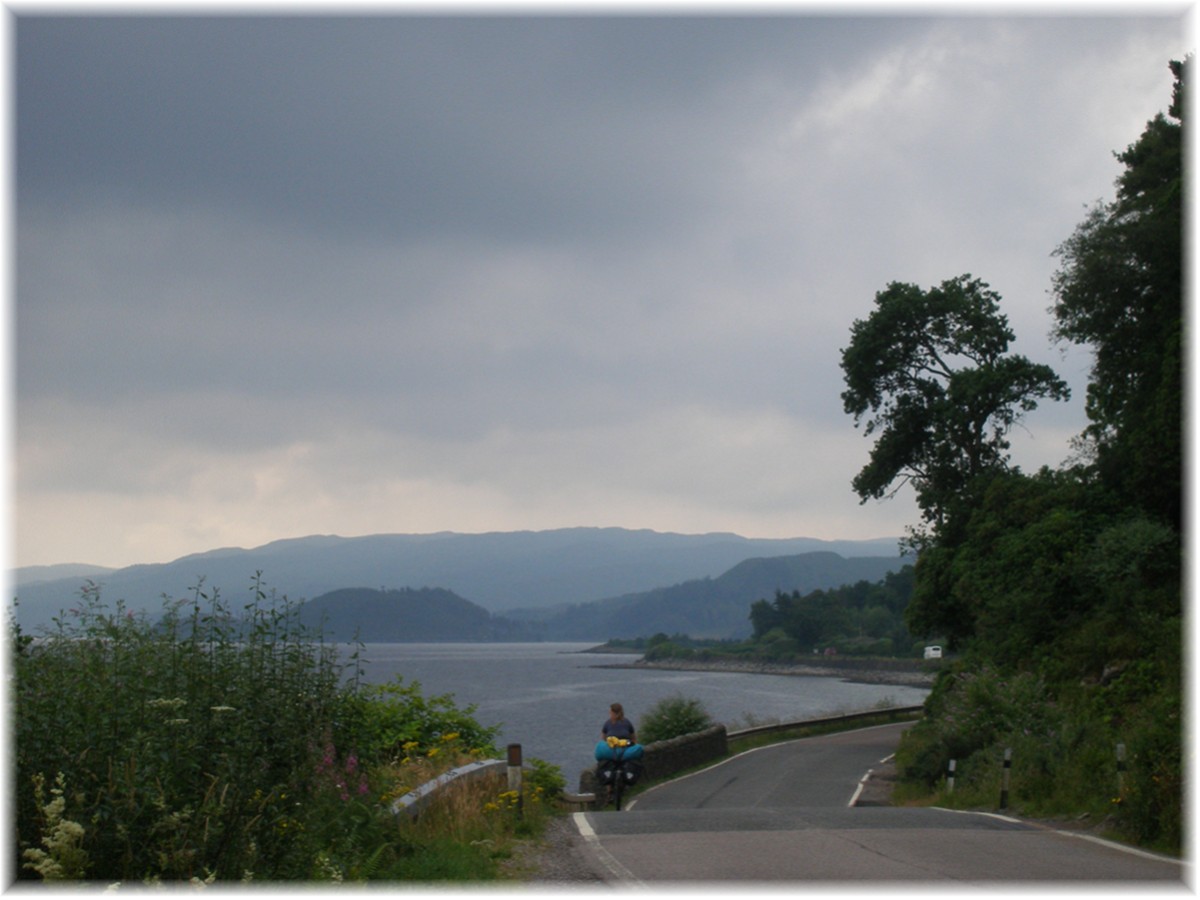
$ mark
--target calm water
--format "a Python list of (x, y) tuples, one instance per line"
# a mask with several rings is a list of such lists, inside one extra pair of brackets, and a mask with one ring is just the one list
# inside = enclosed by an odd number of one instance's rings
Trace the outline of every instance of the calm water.
[(636, 725), (642, 713), (661, 698), (678, 695), (700, 701), (713, 719), (732, 729), (770, 721), (792, 721), (838, 713), (868, 710), (885, 700), (895, 705), (921, 704), (928, 692), (925, 688), (847, 683), (836, 678), (620, 669), (602, 666), (637, 661), (641, 654), (588, 654), (591, 643), (536, 643), (514, 644), (439, 643), (435, 644), (366, 644), (366, 680), (382, 684), (399, 675), (407, 682), (420, 682), (423, 696), (453, 694), (457, 707), (476, 706), (475, 719), (484, 725), (502, 727), (496, 743), (501, 750), (509, 743), (521, 743), (525, 758), (536, 757), (561, 767), (570, 789), (575, 786), (580, 771), (593, 765), (593, 750), (611, 702), (621, 702)]

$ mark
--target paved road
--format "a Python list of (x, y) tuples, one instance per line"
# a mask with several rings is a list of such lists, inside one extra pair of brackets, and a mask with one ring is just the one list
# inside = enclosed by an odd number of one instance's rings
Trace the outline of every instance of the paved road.
[(980, 886), (1019, 882), (1100, 883), (1174, 882), (1182, 891), (1190, 878), (1179, 861), (1001, 816), (936, 809), (853, 806), (863, 777), (894, 751), (903, 723), (803, 740), (758, 749), (643, 793), (623, 811), (575, 813), (575, 822), (593, 859), (607, 882), (624, 885), (729, 882), (948, 882)]

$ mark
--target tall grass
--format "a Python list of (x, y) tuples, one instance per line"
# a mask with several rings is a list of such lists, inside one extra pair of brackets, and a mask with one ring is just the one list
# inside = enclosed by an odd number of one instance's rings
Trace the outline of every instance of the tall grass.
[[(102, 880), (106, 882), (344, 880), (405, 878), (422, 871), (430, 878), (495, 877), (495, 858), (481, 850), (460, 869), (423, 864), (434, 830), (393, 816), (390, 801), (424, 776), (463, 759), (495, 754), (495, 730), (483, 727), (448, 697), (422, 697), (418, 684), (363, 685), (356, 651), (343, 661), (334, 647), (300, 624), (295, 604), (268, 594), (258, 574), (251, 583), (249, 601), (236, 614), (217, 592), (198, 584), (183, 601), (166, 601), (159, 621), (106, 605), (96, 585), (85, 586), (79, 604), (35, 640), (16, 632), (13, 657), (14, 806), (17, 836), (13, 871), (21, 878)], [(482, 798), (467, 819), (497, 820)]]

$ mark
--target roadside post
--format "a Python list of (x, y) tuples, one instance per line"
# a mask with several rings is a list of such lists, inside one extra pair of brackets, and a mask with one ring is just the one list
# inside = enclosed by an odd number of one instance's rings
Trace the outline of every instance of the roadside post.
[(518, 818), (523, 817), (522, 763), (522, 746), (516, 743), (507, 745), (507, 770), (508, 788), (510, 792), (517, 792), (517, 804)]
[(947, 779), (946, 784), (948, 793), (953, 794), (955, 783), (956, 763), (956, 759), (951, 759), (948, 764)]
[(1002, 784), (999, 808), (1006, 809), (1008, 805), (1008, 801), (1010, 782), (1011, 762), (1012, 752), (1011, 748), (1005, 748), (1004, 755), (1002, 775)]
[(1116, 747), (1117, 771), (1117, 794), (1118, 798), (1123, 798), (1124, 792), (1124, 784), (1126, 768), (1126, 747), (1124, 743), (1118, 743)]

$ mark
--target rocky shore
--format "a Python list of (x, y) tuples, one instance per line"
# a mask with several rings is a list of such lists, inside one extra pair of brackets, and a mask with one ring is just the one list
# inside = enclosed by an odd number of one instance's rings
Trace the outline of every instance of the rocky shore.
[(598, 668), (637, 668), (801, 676), (833, 677), (860, 683), (923, 687), (932, 686), (937, 668), (917, 661), (903, 660), (869, 660), (848, 658), (842, 659), (824, 657), (811, 663), (785, 663), (727, 659), (687, 660), (670, 659), (617, 664), (599, 664)]

